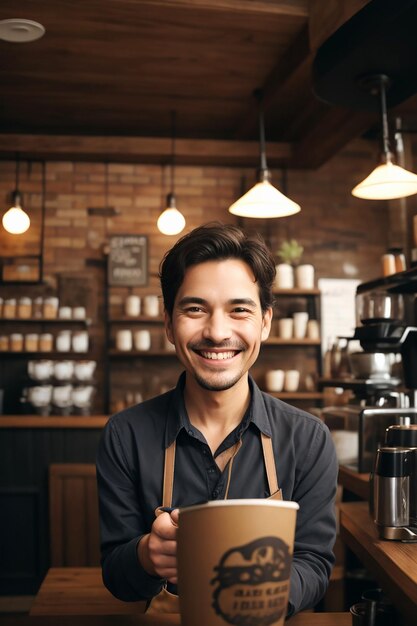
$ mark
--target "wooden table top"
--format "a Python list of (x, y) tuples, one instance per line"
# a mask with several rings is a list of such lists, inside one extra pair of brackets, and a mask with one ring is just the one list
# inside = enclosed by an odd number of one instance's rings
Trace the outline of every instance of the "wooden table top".
[[(105, 588), (102, 582), (100, 568), (51, 568), (48, 572), (36, 597), (30, 612), (30, 625), (35, 626), (43, 626), (56, 625), (56, 616), (60, 616), (59, 622), (60, 626), (115, 626), (159, 626), (180, 625), (179, 615), (170, 615), (152, 616), (143, 614), (145, 603), (141, 602), (128, 603), (117, 600)], [(299, 613), (285, 623), (294, 626), (351, 626), (351, 618), (350, 613), (309, 613)]]
[(353, 493), (357, 496), (364, 500), (369, 500), (369, 481), (370, 473), (360, 473), (344, 465), (340, 465), (339, 468), (338, 481), (341, 486), (348, 491)]
[(367, 502), (340, 503), (340, 530), (341, 538), (373, 574), (381, 586), (410, 624), (416, 625), (417, 607), (417, 544), (379, 539), (376, 527), (370, 516)]

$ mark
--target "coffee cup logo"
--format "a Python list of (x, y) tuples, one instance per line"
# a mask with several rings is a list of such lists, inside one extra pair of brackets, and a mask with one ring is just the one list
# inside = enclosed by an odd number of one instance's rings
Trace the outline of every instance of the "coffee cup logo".
[(230, 549), (221, 557), (219, 565), (214, 568), (216, 575), (210, 583), (216, 586), (213, 593), (213, 606), (216, 613), (229, 623), (238, 626), (268, 626), (276, 622), (286, 614), (289, 588), (290, 569), (292, 560), (288, 544), (276, 537), (263, 537), (242, 546)]

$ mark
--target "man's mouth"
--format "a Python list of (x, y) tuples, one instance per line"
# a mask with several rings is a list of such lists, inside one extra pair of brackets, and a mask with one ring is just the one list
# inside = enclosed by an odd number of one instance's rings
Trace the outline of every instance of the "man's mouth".
[(230, 359), (240, 352), (239, 350), (233, 351), (222, 351), (220, 352), (204, 350), (197, 351), (197, 353), (203, 357), (210, 360), (223, 360)]

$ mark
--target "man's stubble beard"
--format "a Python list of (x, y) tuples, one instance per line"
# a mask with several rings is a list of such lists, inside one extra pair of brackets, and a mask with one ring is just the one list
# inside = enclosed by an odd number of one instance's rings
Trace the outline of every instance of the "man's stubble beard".
[(236, 375), (233, 379), (222, 382), (220, 380), (217, 384), (215, 383), (211, 383), (201, 376), (195, 373), (194, 372), (194, 377), (199, 386), (204, 389), (210, 391), (223, 391), (227, 390), (231, 388), (242, 378), (243, 374)]

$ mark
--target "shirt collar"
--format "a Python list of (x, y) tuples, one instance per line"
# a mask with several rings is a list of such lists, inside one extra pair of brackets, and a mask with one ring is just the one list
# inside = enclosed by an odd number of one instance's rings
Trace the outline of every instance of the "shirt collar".
[[(182, 428), (188, 431), (192, 428), (185, 406), (184, 399), (185, 371), (180, 376), (177, 384), (171, 395), (171, 400), (168, 406), (167, 425), (165, 435), (165, 448), (169, 447), (177, 437)], [(251, 376), (249, 376), (249, 385), (251, 393), (251, 400), (249, 408), (242, 421), (240, 428), (240, 433), (243, 433), (252, 422), (261, 432), (270, 437), (272, 435), (267, 412), (262, 393), (257, 385)]]

